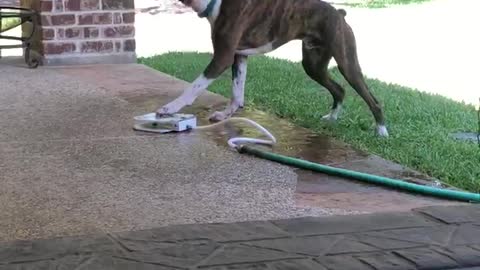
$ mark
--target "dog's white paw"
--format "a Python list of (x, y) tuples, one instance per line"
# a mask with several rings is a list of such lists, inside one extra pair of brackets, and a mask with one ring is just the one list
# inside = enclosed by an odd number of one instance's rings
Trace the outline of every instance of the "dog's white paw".
[(215, 122), (219, 122), (224, 120), (228, 118), (230, 116), (227, 113), (218, 111), (214, 113), (209, 117), (209, 119), (210, 121)]
[(323, 120), (331, 122), (336, 122), (338, 118), (338, 116), (331, 113), (328, 114), (322, 117)]
[(338, 120), (339, 114), (340, 114), (342, 109), (342, 105), (340, 104), (339, 103), (335, 109), (334, 109), (328, 114), (322, 117), (322, 119), (327, 121), (334, 122)]
[(389, 134), (387, 129), (386, 126), (382, 125), (378, 125), (377, 128), (377, 135), (381, 137), (389, 137)]
[(175, 101), (173, 102), (168, 104), (162, 107), (156, 111), (156, 113), (158, 116), (171, 115), (179, 112), (185, 105), (184, 105), (180, 102)]

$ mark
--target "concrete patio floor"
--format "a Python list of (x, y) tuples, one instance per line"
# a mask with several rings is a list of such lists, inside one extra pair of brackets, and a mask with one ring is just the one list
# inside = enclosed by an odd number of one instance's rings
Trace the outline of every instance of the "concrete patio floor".
[[(132, 126), (134, 116), (150, 112), (182, 91), (186, 83), (140, 65), (104, 65), (27, 69), (21, 60), (5, 58), (0, 61), (0, 127), (0, 227), (0, 241), (147, 229), (166, 225), (275, 219), (308, 216), (342, 215), (390, 211), (406, 211), (417, 207), (457, 203), (406, 194), (323, 175), (302, 171), (236, 153), (228, 149), (226, 142), (229, 136), (243, 134), (248, 128), (232, 126), (219, 127), (211, 131), (164, 135), (150, 135), (134, 132)], [(412, 181), (431, 183), (421, 175), (380, 158), (356, 151), (347, 146), (259, 112), (243, 112), (249, 117), (270, 129), (280, 140), (274, 151), (341, 167), (393, 177), (407, 178)], [(206, 92), (189, 111), (197, 113), (203, 124), (206, 114), (225, 104), (225, 98)]]

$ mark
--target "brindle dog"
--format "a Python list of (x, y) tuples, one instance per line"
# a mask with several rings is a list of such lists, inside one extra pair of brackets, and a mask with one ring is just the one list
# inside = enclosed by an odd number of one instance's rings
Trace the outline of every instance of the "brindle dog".
[(302, 40), (303, 59), (302, 63), (306, 74), (328, 90), (334, 98), (331, 112), (322, 118), (328, 120), (335, 121), (340, 113), (345, 94), (345, 90), (328, 75), (328, 65), (332, 57), (336, 60), (339, 70), (348, 82), (364, 100), (369, 107), (375, 119), (377, 135), (388, 136), (382, 109), (379, 103), (369, 90), (363, 76), (357, 55), (356, 43), (354, 33), (345, 19), (346, 13), (342, 8), (338, 10), (328, 3), (320, 0), (179, 0), (198, 13), (199, 17), (207, 18), (211, 25), (212, 32), (211, 37), (214, 51), (213, 58), (201, 75), (177, 98), (157, 111), (158, 116), (173, 114), (181, 110), (184, 106), (191, 105), (200, 94), (204, 90), (228, 68), (232, 68), (233, 74), (233, 86), (231, 102), (224, 111), (214, 113), (210, 119), (214, 121), (218, 121), (228, 118), (244, 105), (244, 88), (247, 71), (247, 59), (249, 55), (264, 54), (274, 50), (292, 40)]

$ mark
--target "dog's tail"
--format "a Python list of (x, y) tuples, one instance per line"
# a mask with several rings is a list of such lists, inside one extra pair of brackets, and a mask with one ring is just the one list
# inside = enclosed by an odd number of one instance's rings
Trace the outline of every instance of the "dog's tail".
[(346, 10), (342, 9), (338, 9), (338, 12), (344, 17), (346, 17), (347, 13)]

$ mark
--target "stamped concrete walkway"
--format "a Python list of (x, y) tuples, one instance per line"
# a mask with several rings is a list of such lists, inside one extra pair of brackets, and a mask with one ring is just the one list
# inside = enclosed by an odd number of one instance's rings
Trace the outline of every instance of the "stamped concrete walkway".
[(480, 263), (480, 206), (457, 206), (453, 207), (434, 207), (419, 209), (406, 213), (397, 213), (362, 215), (353, 217), (305, 218), (256, 221), (228, 224), (185, 225), (138, 231), (90, 235), (86, 236), (3, 243), (0, 247), (0, 270), (59, 269), (120, 270), (126, 269), (147, 270), (201, 269), (210, 270), (264, 270), (397, 270), (428, 269), (432, 270), (463, 269), (479, 269)]

